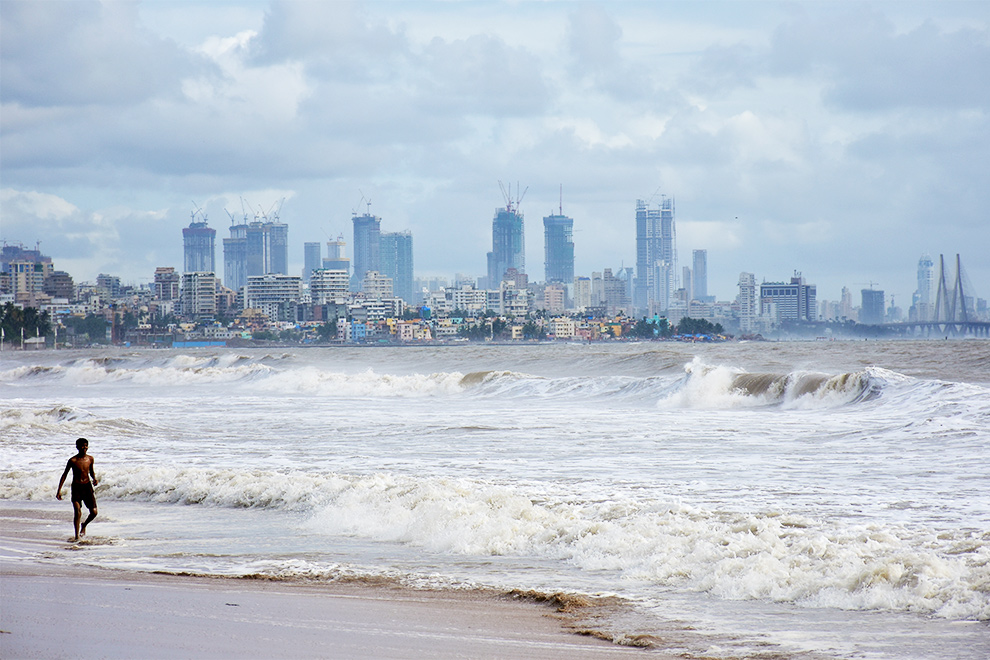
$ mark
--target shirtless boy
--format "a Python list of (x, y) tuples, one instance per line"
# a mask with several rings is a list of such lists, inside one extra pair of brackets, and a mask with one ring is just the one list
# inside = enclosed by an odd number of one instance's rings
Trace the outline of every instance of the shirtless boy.
[[(87, 454), (88, 442), (85, 438), (79, 438), (76, 442), (78, 454), (68, 459), (66, 466), (58, 485), (56, 496), (57, 500), (62, 500), (62, 488), (68, 474), (72, 470), (71, 499), (74, 509), (74, 523), (75, 535), (74, 540), (78, 541), (81, 535), (85, 535), (87, 525), (98, 515), (94, 489), (98, 482), (93, 469), (94, 459)], [(85, 521), (80, 525), (82, 503), (87, 505), (89, 514)]]

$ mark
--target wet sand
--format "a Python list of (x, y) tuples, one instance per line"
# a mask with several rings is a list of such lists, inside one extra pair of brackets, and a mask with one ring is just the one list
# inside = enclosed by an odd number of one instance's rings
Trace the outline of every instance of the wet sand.
[(574, 620), (547, 604), (476, 592), (426, 592), (387, 586), (277, 582), (264, 580), (165, 575), (104, 569), (68, 564), (59, 556), (73, 548), (66, 540), (71, 534), (71, 512), (66, 504), (18, 506), (16, 502), (0, 501), (0, 658), (478, 658), (604, 658), (667, 657), (661, 652), (622, 646), (573, 632)]

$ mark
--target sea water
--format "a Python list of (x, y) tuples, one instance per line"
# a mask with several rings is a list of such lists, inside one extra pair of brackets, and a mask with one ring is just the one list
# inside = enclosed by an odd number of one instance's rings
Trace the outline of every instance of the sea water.
[(620, 604), (597, 624), (618, 640), (680, 629), (684, 652), (732, 656), (772, 649), (778, 654), (873, 658), (987, 658), (990, 644), (990, 341), (905, 341), (699, 344), (629, 343), (169, 350), (101, 349), (2, 354), (0, 372), (0, 498), (24, 501), (49, 500), (76, 437), (87, 437), (96, 462), (101, 516), (91, 527), (92, 545), (37, 559), (139, 570), (317, 580), (389, 580), (426, 588), (528, 590), (610, 596)]

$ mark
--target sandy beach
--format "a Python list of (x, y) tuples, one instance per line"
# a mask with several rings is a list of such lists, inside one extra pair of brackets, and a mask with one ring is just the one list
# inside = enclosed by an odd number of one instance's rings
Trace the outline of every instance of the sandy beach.
[(0, 596), (0, 657), (9, 658), (599, 658), (658, 657), (658, 651), (623, 646), (573, 632), (574, 620), (552, 605), (485, 593), (430, 592), (362, 584), (323, 584), (167, 575), (86, 567), (84, 557), (74, 566), (54, 559), (64, 552), (85, 552), (86, 544), (70, 544), (71, 510), (67, 504), (37, 505), (3, 501), (0, 505)]

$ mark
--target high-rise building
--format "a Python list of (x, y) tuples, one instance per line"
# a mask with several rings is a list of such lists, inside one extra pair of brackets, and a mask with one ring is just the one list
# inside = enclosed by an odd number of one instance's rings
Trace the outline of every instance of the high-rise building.
[(43, 288), (44, 293), (54, 298), (65, 299), (72, 301), (75, 297), (75, 292), (74, 281), (70, 274), (64, 271), (54, 271), (44, 279)]
[(513, 201), (507, 195), (507, 202), (506, 207), (496, 209), (492, 224), (492, 251), (487, 254), (487, 266), (488, 284), (491, 289), (497, 289), (507, 271), (512, 268), (521, 273), (525, 273), (525, 254), (524, 221), (523, 215), (514, 205)]
[(883, 323), (885, 318), (885, 301), (884, 290), (864, 289), (861, 291), (862, 301), (859, 322), (863, 324), (874, 325)]
[(413, 255), (412, 234), (408, 231), (402, 232), (384, 232), (380, 234), (380, 261), (381, 273), (392, 280), (394, 296), (401, 299), (408, 305), (420, 305), (423, 300), (414, 297), (413, 274)]
[(15, 303), (19, 305), (36, 307), (46, 296), (44, 283), (54, 272), (52, 260), (48, 257), (46, 261), (13, 261), (8, 263), (7, 267), (11, 280), (11, 290), (15, 297)]
[(934, 262), (928, 254), (923, 254), (919, 260), (917, 271), (917, 289), (914, 293), (909, 314), (912, 321), (924, 322), (934, 319), (936, 282), (935, 275)]
[(779, 282), (764, 283), (760, 285), (761, 310), (768, 309), (775, 322), (788, 321), (812, 321), (817, 320), (816, 286), (806, 284), (800, 272), (795, 272), (789, 283)]
[(304, 242), (304, 258), (303, 283), (309, 286), (312, 272), (322, 267), (322, 263), (321, 246), (320, 242)]
[(381, 245), (380, 234), (381, 219), (368, 213), (352, 217), (353, 229), (354, 259), (354, 269), (351, 279), (351, 291), (360, 291), (367, 271), (380, 271), (380, 249)]
[(263, 226), (262, 232), (267, 235), (268, 249), (268, 259), (266, 263), (266, 273), (288, 275), (288, 225), (280, 222), (265, 222)]
[(101, 291), (103, 296), (110, 299), (119, 297), (121, 292), (121, 282), (120, 277), (104, 273), (100, 273), (96, 279), (96, 286)]
[(286, 321), (295, 319), (295, 305), (301, 299), (302, 287), (301, 277), (273, 273), (249, 277), (245, 286), (245, 308), (259, 309), (272, 320)]
[(839, 318), (845, 320), (856, 320), (856, 316), (853, 305), (851, 292), (847, 287), (843, 287), (841, 291), (841, 297), (839, 303)]
[(584, 276), (578, 276), (574, 278), (574, 291), (573, 295), (574, 299), (574, 307), (579, 310), (592, 306), (592, 282), (591, 278)]
[(573, 282), (574, 270), (573, 219), (563, 215), (561, 210), (559, 214), (543, 217), (545, 245), (545, 279), (547, 283), (556, 282), (568, 284)]
[(675, 291), (676, 255), (675, 239), (676, 233), (673, 198), (663, 196), (658, 206), (652, 207), (641, 199), (636, 202), (636, 239), (637, 253), (636, 282), (633, 305), (640, 313), (665, 312)]
[(257, 219), (249, 222), (245, 219), (244, 223), (230, 226), (230, 238), (223, 239), (224, 253), (224, 284), (229, 288), (236, 291), (246, 285), (248, 277), (269, 274), (288, 274), (288, 225), (284, 223), (268, 221), (263, 222)]
[(741, 272), (739, 278), (739, 293), (737, 298), (739, 305), (739, 313), (740, 331), (745, 334), (756, 332), (756, 325), (759, 309), (755, 277), (753, 273)]
[(185, 319), (196, 320), (213, 317), (217, 312), (217, 295), (219, 284), (218, 280), (213, 272), (185, 272), (182, 276), (180, 299), (180, 313)]
[(323, 259), (323, 269), (336, 270), (340, 270), (345, 271), (350, 278), (350, 260), (346, 256), (346, 245), (343, 235), (339, 235), (337, 240), (331, 240), (327, 242), (327, 257)]
[(361, 289), (367, 298), (374, 300), (379, 300), (393, 298), (394, 294), (393, 287), (393, 279), (377, 271), (367, 271), (363, 280)]
[(155, 269), (154, 280), (154, 294), (156, 299), (163, 301), (168, 301), (179, 300), (180, 294), (180, 277), (173, 267), (159, 267)]
[(708, 296), (707, 279), (707, 249), (693, 250), (693, 266), (692, 271), (693, 299), (701, 301), (707, 301)]
[(310, 287), (310, 293), (313, 304), (318, 304), (322, 305), (339, 301), (346, 301), (349, 291), (349, 274), (346, 270), (318, 269), (311, 274)]
[(184, 272), (215, 272), (215, 244), (216, 230), (209, 227), (204, 214), (202, 221), (196, 221), (195, 212), (190, 224), (182, 230), (184, 247)]
[(627, 289), (625, 281), (614, 276), (611, 268), (605, 268), (602, 277), (602, 291), (603, 303), (608, 314), (617, 314), (621, 312), (627, 311), (629, 302), (627, 296)]

